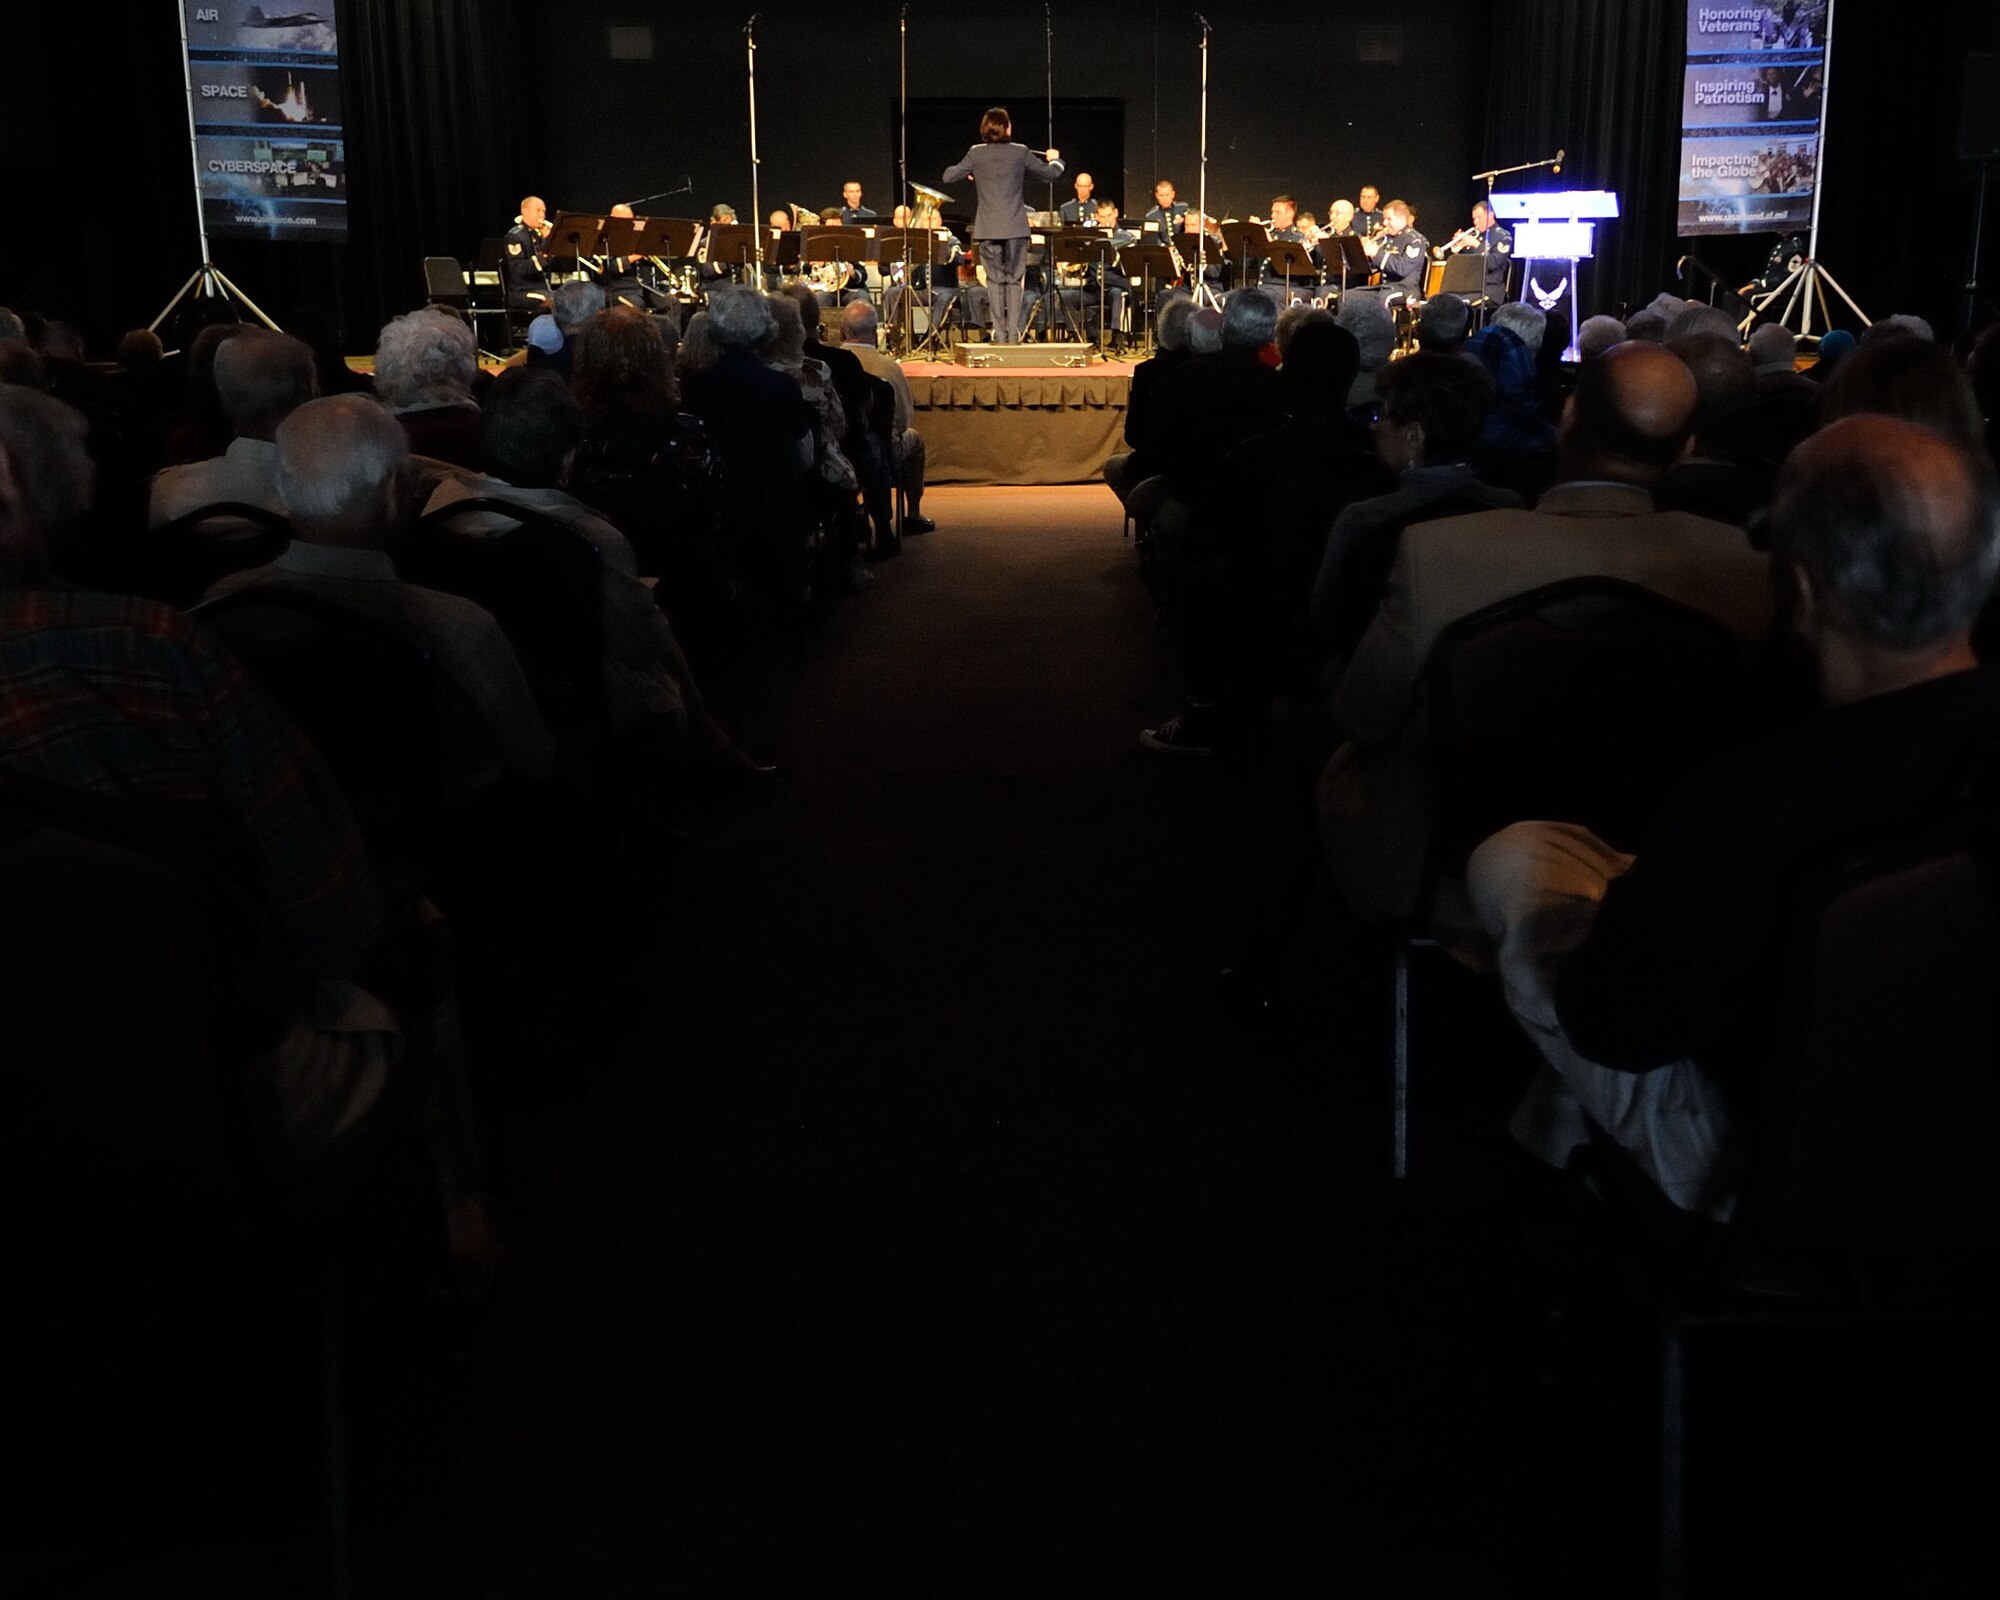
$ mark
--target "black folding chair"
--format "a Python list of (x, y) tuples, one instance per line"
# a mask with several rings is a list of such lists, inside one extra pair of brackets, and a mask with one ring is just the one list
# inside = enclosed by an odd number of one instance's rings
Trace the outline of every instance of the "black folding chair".
[(130, 544), (129, 581), (133, 591), (183, 608), (196, 602), (214, 582), (229, 574), (268, 564), (288, 547), (292, 534), (288, 518), (265, 507), (239, 502), (219, 502), (194, 509), (159, 527), (136, 535)]
[(439, 674), (426, 649), (395, 629), (296, 588), (275, 584), (247, 588), (202, 604), (192, 613), (216, 633), (310, 740), (339, 783), (370, 846), (371, 857), (392, 898), (426, 883), (439, 852), (449, 793)]
[[(577, 530), (533, 509), (506, 500), (482, 497), (456, 501), (421, 517), (396, 552), (397, 571), (407, 581), (472, 599), (495, 617), (515, 648), (545, 721), (558, 736), (591, 732), (604, 723), (602, 600), (602, 558), (594, 545)], [(511, 525), (494, 534), (468, 531), (468, 523), (481, 518), (504, 518)]]
[(1518, 820), (1561, 820), (1583, 824), (1611, 844), (1634, 848), (1663, 801), (1688, 775), (1737, 737), (1749, 692), (1749, 649), (1715, 619), (1627, 581), (1581, 576), (1540, 587), (1461, 618), (1437, 639), (1423, 673), (1430, 732), (1431, 814), (1416, 929), (1398, 940), (1395, 969), (1393, 1162), (1398, 1178), (1408, 1171), (1410, 953), (1424, 945), (1441, 882), (1462, 877), (1470, 852), (1486, 837)]
[[(1746, 1153), (1739, 1208), (1690, 1293), (1669, 1294), (1663, 1328), (1659, 1426), (1661, 1568), (1664, 1594), (1703, 1593), (1740, 1567), (1744, 1496), (1766, 1490), (1760, 1420), (1745, 1421), (1745, 1406), (1792, 1412), (1807, 1481), (1751, 1519), (1773, 1562), (1825, 1544), (1828, 1489), (1856, 1500), (1843, 1511), (1888, 1534), (1891, 1567), (1928, 1531), (1898, 1527), (1877, 1490), (1925, 1466), (1947, 1485), (1984, 1469), (1997, 1404), (1990, 1352), (2000, 1319), (2000, 1181), (1990, 1150), (2000, 1115), (2000, 915), (1994, 801), (1977, 796), (1845, 845), (1795, 885), (1796, 911), (1775, 962), (1772, 1010), (1719, 1068), (1736, 1087)], [(1983, 1517), (1973, 1512), (1963, 1533), (1966, 1548), (1984, 1546)], [(1901, 1452), (1912, 1436), (1929, 1444), (1918, 1461)], [(1811, 1443), (1824, 1417), (1834, 1439)]]

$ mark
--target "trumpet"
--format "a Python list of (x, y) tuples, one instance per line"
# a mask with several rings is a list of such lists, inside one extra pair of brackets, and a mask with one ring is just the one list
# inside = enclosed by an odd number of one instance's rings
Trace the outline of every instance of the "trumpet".
[(1437, 252), (1441, 256), (1476, 245), (1479, 241), (1479, 230), (1471, 226), (1467, 226), (1454, 235)]

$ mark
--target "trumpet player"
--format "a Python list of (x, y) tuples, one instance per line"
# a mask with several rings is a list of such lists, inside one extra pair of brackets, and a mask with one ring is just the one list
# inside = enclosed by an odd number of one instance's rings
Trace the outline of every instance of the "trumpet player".
[(530, 195), (521, 199), (519, 213), (504, 237), (503, 280), (509, 310), (533, 314), (548, 310), (553, 292), (548, 278), (545, 248), (552, 226), (547, 217), (547, 208), (542, 197)]
[(1422, 299), (1431, 248), (1427, 239), (1414, 228), (1415, 211), (1406, 201), (1394, 200), (1384, 210), (1381, 230), (1363, 244), (1380, 274), (1380, 288), (1385, 304), (1394, 294), (1406, 299)]
[(1484, 258), (1484, 281), (1482, 293), (1487, 302), (1494, 304), (1502, 303), (1507, 299), (1514, 238), (1510, 230), (1499, 224), (1488, 202), (1482, 200), (1472, 205), (1470, 225), (1453, 236), (1437, 253), (1441, 256), (1477, 250)]

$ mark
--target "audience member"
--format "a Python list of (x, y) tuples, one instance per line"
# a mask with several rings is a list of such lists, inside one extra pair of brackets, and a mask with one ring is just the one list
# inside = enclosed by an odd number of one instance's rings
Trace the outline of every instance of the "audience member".
[(546, 366), (566, 382), (572, 376), (576, 338), (583, 326), (607, 305), (605, 290), (598, 283), (572, 279), (555, 289), (551, 311), (533, 319), (529, 326), (526, 361), (529, 366)]
[(20, 338), (0, 341), (0, 383), (42, 391), (46, 381), (46, 371), (42, 358), (26, 340)]
[[(1199, 353), (1163, 377), (1153, 398), (1153, 424), (1169, 489), (1188, 514), (1198, 518), (1213, 509), (1210, 503), (1220, 481), (1224, 459), (1235, 446), (1277, 425), (1282, 418), (1277, 371), (1263, 362), (1262, 353), (1274, 334), (1278, 310), (1269, 297), (1257, 291), (1241, 291), (1228, 297), (1221, 317), (1222, 347), (1211, 354)], [(1193, 329), (1200, 331), (1203, 316), (1197, 312)]]
[[(602, 561), (600, 604), (607, 722), (614, 734), (651, 729), (706, 756), (735, 750), (711, 717), (667, 616), (641, 574), (633, 546), (617, 527), (565, 490), (585, 436), (584, 407), (553, 372), (519, 368), (504, 373), (492, 386), (481, 415), (491, 476), (447, 480), (434, 491), (425, 509), (427, 516), (477, 498), (514, 504), (569, 528), (593, 546)], [(490, 510), (451, 519), (454, 531), (499, 535), (519, 525)], [(594, 347), (589, 359), (600, 405), (605, 403), (604, 360)], [(639, 334), (657, 344), (657, 336), (638, 313)], [(586, 327), (579, 347), (592, 338)]]
[(1935, 334), (1932, 326), (1925, 318), (1900, 312), (1878, 319), (1863, 330), (1860, 342), (1865, 347), (1895, 337), (1912, 337), (1928, 342), (1935, 342)]
[(1820, 338), (1814, 363), (1803, 373), (1809, 380), (1823, 385), (1830, 380), (1840, 367), (1858, 348), (1858, 340), (1849, 330), (1834, 328)]
[(1425, 302), (1419, 315), (1418, 344), (1423, 351), (1438, 354), (1455, 354), (1461, 351), (1472, 329), (1472, 309), (1467, 301), (1454, 293), (1438, 293)]
[(534, 780), (547, 777), (554, 749), (513, 649), (493, 617), (469, 600), (405, 583), (398, 577), (389, 550), (409, 520), (413, 482), (407, 440), (396, 419), (368, 397), (349, 395), (309, 400), (277, 428), (278, 481), (294, 534), (290, 546), (268, 566), (230, 575), (211, 588), (210, 598), (252, 590), (298, 591), (388, 627), (423, 646), (439, 673), (447, 807), (487, 794), (507, 775)]
[(1901, 333), (1863, 344), (1824, 387), (1821, 406), (1822, 424), (1861, 413), (1886, 415), (1925, 425), (1974, 450), (1984, 450), (1985, 425), (1969, 379), (1945, 347), (1910, 333)]
[(894, 481), (906, 498), (905, 530), (917, 534), (933, 531), (935, 524), (921, 513), (926, 458), (923, 437), (915, 430), (913, 404), (907, 380), (899, 363), (877, 349), (878, 317), (872, 304), (864, 300), (851, 301), (842, 309), (842, 345), (858, 359), (867, 375), (890, 386), (894, 400), (892, 441)]
[(286, 1165), (307, 1165), (366, 1114), (383, 1089), (399, 1029), (387, 1006), (351, 981), (373, 948), (383, 914), (380, 896), (348, 808), (311, 747), (206, 631), (176, 610), (144, 599), (98, 593), (51, 580), (62, 542), (86, 516), (93, 484), (82, 417), (49, 397), (14, 387), (0, 389), (0, 777), (83, 796), (147, 831), (211, 858), (219, 879), (238, 872), (278, 936), (270, 970), (246, 961), (241, 999), (271, 1020), (249, 1083), (255, 1119), (274, 1157)]
[(1363, 918), (1407, 921), (1421, 912), (1416, 900), (1431, 812), (1422, 678), (1431, 647), (1449, 623), (1491, 604), (1568, 577), (1599, 576), (1622, 579), (1713, 615), (1748, 640), (1768, 629), (1772, 605), (1767, 563), (1736, 528), (1655, 507), (1650, 489), (1688, 447), (1699, 399), (1694, 380), (1684, 364), (1660, 347), (1632, 342), (1587, 363), (1563, 419), (1556, 481), (1533, 510), (1502, 510), (1425, 522), (1405, 530), (1384, 599), (1333, 692), (1333, 716), (1349, 738), (1328, 763), (1319, 787), (1322, 841), (1337, 884), (1350, 910)]
[(578, 334), (575, 388), (584, 427), (568, 486), (622, 530), (636, 552), (637, 570), (655, 579), (681, 643), (697, 663), (713, 661), (733, 623), (733, 590), (727, 516), (728, 488), (721, 451), (700, 419), (682, 412), (676, 377), (654, 320), (631, 307), (620, 306), (594, 316)]
[(729, 472), (732, 558), (754, 592), (781, 613), (794, 612), (810, 595), (806, 545), (812, 528), (810, 477), (814, 464), (814, 417), (797, 383), (764, 365), (755, 352), (776, 334), (776, 315), (762, 294), (751, 288), (712, 288), (706, 299), (707, 331), (720, 352), (711, 366), (688, 371), (686, 401), (710, 428)]
[(1703, 335), (1717, 337), (1741, 343), (1736, 320), (1719, 307), (1699, 302), (1691, 302), (1669, 319), (1666, 335), (1666, 342)]
[(1309, 319), (1323, 318), (1332, 321), (1332, 314), (1309, 301), (1299, 300), (1280, 308), (1274, 334), (1274, 339), (1279, 365), (1283, 363), (1294, 333)]
[(476, 340), (468, 324), (440, 309), (428, 307), (397, 316), (381, 329), (376, 350), (374, 374), (376, 395), (400, 423), (413, 452), (477, 473), (484, 468), (481, 425), (473, 390), (478, 374)]
[(1495, 486), (1508, 488), (1530, 503), (1551, 480), (1555, 471), (1556, 431), (1541, 416), (1537, 359), (1547, 326), (1541, 312), (1517, 303), (1499, 308), (1490, 325), (1471, 337), (1464, 350), (1488, 373), (1495, 393), (1469, 457), (1479, 474)]
[(215, 388), (214, 367), (217, 355), (224, 344), (247, 331), (247, 325), (232, 319), (202, 323), (185, 353), (183, 385), (179, 409), (166, 427), (161, 454), (164, 465), (176, 465), (221, 455), (233, 434)]
[(1626, 325), (1615, 317), (1601, 314), (1586, 318), (1578, 328), (1577, 345), (1580, 360), (1586, 361), (1625, 341), (1629, 337)]
[(1359, 370), (1349, 398), (1350, 409), (1360, 421), (1372, 422), (1376, 403), (1377, 375), (1388, 365), (1395, 346), (1395, 331), (1392, 319), (1380, 296), (1370, 294), (1344, 295), (1336, 315), (1337, 324), (1347, 330), (1357, 343), (1360, 357)]
[(1164, 375), (1193, 357), (1188, 340), (1190, 322), (1196, 310), (1196, 301), (1186, 294), (1172, 293), (1163, 299), (1155, 319), (1155, 355), (1133, 368), (1129, 386), (1123, 436), (1129, 450), (1109, 457), (1103, 470), (1106, 481), (1124, 503), (1138, 484), (1158, 475), (1159, 449), (1151, 434), (1153, 417), (1151, 399)]
[(146, 376), (158, 368), (165, 355), (165, 348), (157, 333), (149, 328), (134, 328), (120, 337), (115, 352), (115, 361), (120, 372), (134, 378)]
[(1310, 613), (1320, 656), (1338, 666), (1344, 663), (1380, 605), (1404, 528), (1440, 516), (1520, 506), (1520, 496), (1480, 481), (1467, 458), (1494, 395), (1491, 380), (1480, 365), (1454, 357), (1420, 352), (1393, 364), (1380, 379), (1382, 414), (1374, 429), (1374, 444), (1386, 469), (1397, 476), (1396, 487), (1344, 507), (1333, 523), (1311, 591)]
[(1669, 340), (1666, 348), (1684, 362), (1696, 380), (1698, 401), (1693, 444), (1688, 456), (1667, 470), (1654, 490), (1660, 509), (1682, 510), (1744, 527), (1768, 504), (1772, 483), (1770, 472), (1747, 460), (1746, 432), (1748, 416), (1755, 392), (1755, 376), (1749, 360), (1733, 335), (1698, 334)]
[(1797, 339), (1787, 327), (1764, 323), (1752, 331), (1747, 348), (1754, 372), (1753, 394), (1744, 422), (1743, 452), (1746, 462), (1773, 473), (1816, 426), (1821, 391), (1796, 370)]
[[(148, 526), (157, 528), (201, 508), (225, 502), (249, 504), (282, 516), (285, 508), (277, 479), (276, 431), (287, 416), (315, 395), (317, 380), (312, 352), (300, 340), (260, 327), (245, 327), (216, 353), (213, 372), (217, 397), (233, 435), (222, 455), (163, 469), (153, 478), (147, 511)], [(255, 525), (231, 518), (217, 518), (199, 525), (198, 532), (219, 537), (234, 537), (255, 531)]]
[(2000, 727), (2000, 675), (1976, 665), (1968, 633), (2000, 570), (2000, 512), (1989, 468), (1952, 440), (1901, 420), (1859, 415), (1835, 423), (1797, 449), (1780, 479), (1772, 520), (1774, 550), (1797, 629), (1816, 663), (1825, 711), (1766, 746), (1723, 759), (1679, 796), (1635, 859), (1569, 822), (1522, 822), (1492, 837), (1473, 854), (1467, 883), (1481, 923), (1496, 945), (1507, 1002), (1547, 1063), (1513, 1122), (1517, 1139), (1558, 1166), (1587, 1138), (1584, 1116), (1618, 1143), (1677, 1207), (1716, 1218), (1732, 1210), (1745, 1153), (1741, 1108), (1759, 1103), (1757, 1025), (1780, 980), (1775, 961), (1799, 867), (1941, 795), (1976, 760), (1988, 760)]
[(1658, 343), (1664, 343), (1667, 336), (1668, 318), (1650, 307), (1635, 313), (1625, 321), (1626, 338), (1632, 341)]

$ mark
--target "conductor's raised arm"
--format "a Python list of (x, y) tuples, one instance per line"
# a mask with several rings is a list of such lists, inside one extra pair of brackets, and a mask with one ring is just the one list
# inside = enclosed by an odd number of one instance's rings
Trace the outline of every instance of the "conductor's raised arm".
[(946, 169), (942, 176), (942, 183), (949, 184), (962, 180), (974, 175), (971, 160), (972, 150), (968, 150), (966, 158)]

